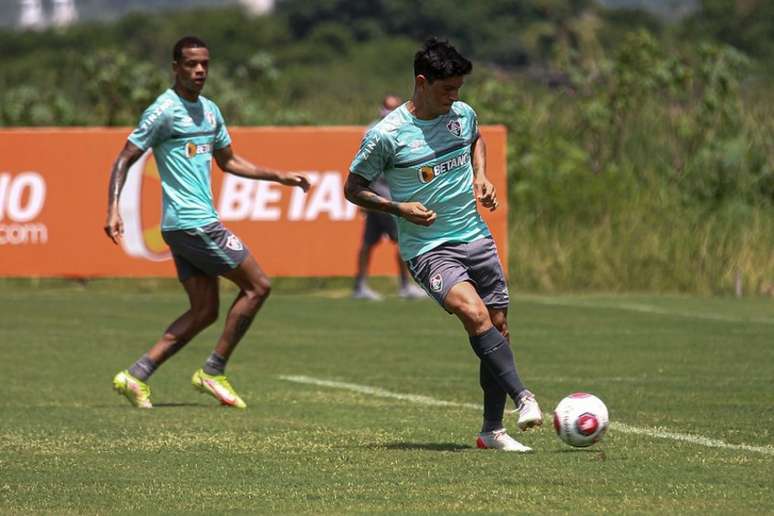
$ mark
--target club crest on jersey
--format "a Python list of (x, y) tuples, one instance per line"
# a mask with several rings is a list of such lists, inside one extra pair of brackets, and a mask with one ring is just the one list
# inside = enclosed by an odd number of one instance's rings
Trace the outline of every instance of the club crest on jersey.
[(462, 133), (462, 128), (459, 119), (454, 119), (447, 122), (446, 126), (450, 133), (457, 137), (460, 137)]
[(232, 234), (227, 237), (226, 247), (232, 250), (237, 251), (243, 251), (243, 245), (237, 236)]
[(197, 145), (190, 142), (185, 145), (185, 153), (188, 158), (193, 158), (199, 154), (212, 153), (212, 144), (203, 144)]
[(437, 274), (431, 278), (430, 281), (430, 286), (432, 291), (437, 292), (441, 292), (441, 291), (443, 287), (443, 279), (441, 275), (442, 274)]

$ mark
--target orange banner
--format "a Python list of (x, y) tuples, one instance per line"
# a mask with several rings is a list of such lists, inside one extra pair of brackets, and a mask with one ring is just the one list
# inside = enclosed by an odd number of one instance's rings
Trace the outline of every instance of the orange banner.
[[(121, 212), (125, 225), (125, 239), (118, 248), (104, 234), (110, 168), (131, 129), (24, 129), (0, 131), (0, 276), (115, 277), (175, 276), (175, 269), (159, 231), (162, 192), (152, 153), (147, 153), (130, 170), (121, 198)], [(253, 162), (282, 170), (301, 171), (309, 176), (313, 185), (308, 193), (269, 182), (253, 181), (222, 173), (215, 165), (212, 173), (214, 202), (223, 222), (245, 242), (266, 272), (272, 276), (353, 276), (364, 223), (358, 208), (344, 199), (343, 188), (348, 168), (362, 138), (364, 127), (231, 128), (234, 151)], [(488, 174), (499, 192), (500, 209), (483, 214), (495, 237), (503, 263), (507, 263), (506, 131), (503, 126), (489, 126), (480, 128), (487, 142)], [(396, 275), (395, 248), (389, 243), (382, 243), (375, 250), (370, 269), (371, 275)]]

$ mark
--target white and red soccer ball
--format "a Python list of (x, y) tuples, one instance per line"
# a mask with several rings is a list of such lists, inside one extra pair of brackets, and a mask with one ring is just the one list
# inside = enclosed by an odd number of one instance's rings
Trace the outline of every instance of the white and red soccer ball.
[(574, 447), (587, 447), (602, 439), (608, 427), (608, 410), (604, 403), (594, 395), (582, 392), (576, 392), (561, 400), (554, 411), (553, 422), (557, 434), (562, 441)]

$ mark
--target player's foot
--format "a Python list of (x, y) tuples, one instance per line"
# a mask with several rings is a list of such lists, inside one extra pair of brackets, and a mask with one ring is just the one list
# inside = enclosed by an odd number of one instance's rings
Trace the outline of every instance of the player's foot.
[(368, 286), (363, 286), (354, 290), (352, 295), (353, 299), (367, 300), (372, 301), (380, 301), (384, 298), (380, 294), (372, 290)]
[(192, 383), (195, 389), (203, 393), (208, 393), (218, 400), (221, 404), (238, 408), (246, 409), (246, 404), (236, 392), (224, 375), (210, 375), (199, 369), (194, 374), (192, 378)]
[(476, 444), (477, 448), (482, 449), (496, 449), (505, 451), (520, 452), (531, 452), (532, 449), (520, 443), (508, 435), (505, 428), (495, 431), (479, 433)]
[(427, 293), (422, 289), (415, 285), (411, 284), (407, 284), (406, 286), (400, 288), (399, 293), (399, 297), (405, 299), (419, 299), (427, 297)]
[(152, 408), (150, 397), (150, 387), (145, 383), (131, 375), (128, 370), (124, 370), (115, 375), (113, 379), (113, 388), (116, 392), (125, 396), (133, 406), (140, 408)]
[(526, 390), (520, 393), (520, 400), (517, 409), (519, 414), (517, 426), (523, 431), (543, 424), (542, 413), (538, 404), (533, 394), (530, 391)]

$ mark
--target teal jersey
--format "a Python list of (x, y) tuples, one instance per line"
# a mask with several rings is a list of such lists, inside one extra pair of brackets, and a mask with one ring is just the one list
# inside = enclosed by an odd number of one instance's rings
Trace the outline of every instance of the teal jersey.
[(168, 89), (144, 112), (138, 125), (127, 139), (143, 151), (152, 147), (162, 185), (162, 231), (187, 229), (204, 226), (219, 219), (214, 207), (211, 187), (211, 171), (212, 151), (230, 146), (231, 139), (220, 111), (216, 104), (203, 96), (192, 102), (182, 98), (172, 89)]
[(478, 212), (473, 191), (473, 176), (471, 149), (479, 134), (476, 114), (470, 106), (460, 101), (454, 102), (449, 112), (432, 120), (421, 120), (412, 115), (404, 103), (367, 132), (349, 170), (373, 182), (382, 172), (388, 183), (392, 199), (398, 202), (419, 202), (437, 213), (437, 220), (427, 228), (397, 217), (401, 258), (409, 260), (446, 242), (469, 242), (492, 235)]

